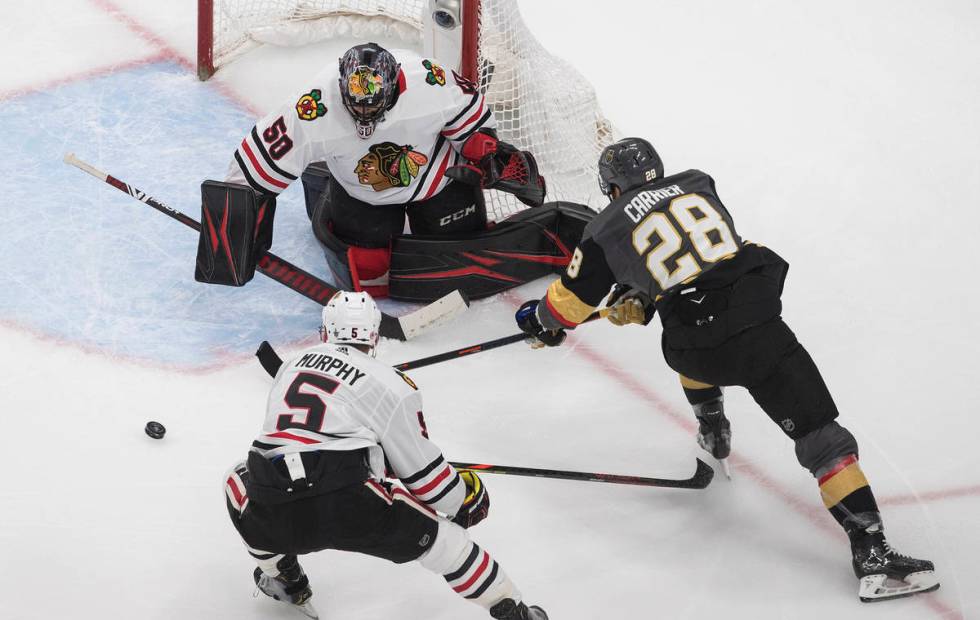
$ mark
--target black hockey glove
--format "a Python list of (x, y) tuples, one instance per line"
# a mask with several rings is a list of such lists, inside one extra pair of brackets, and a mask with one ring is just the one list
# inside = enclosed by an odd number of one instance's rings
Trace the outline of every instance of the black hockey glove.
[(531, 337), (529, 341), (535, 349), (544, 346), (554, 347), (561, 345), (566, 337), (565, 329), (549, 330), (544, 329), (537, 317), (536, 312), (539, 303), (538, 300), (531, 300), (524, 303), (514, 315), (519, 328)]
[(525, 204), (532, 207), (543, 205), (546, 192), (546, 183), (544, 177), (539, 174), (536, 161), (530, 152), (519, 150), (507, 143), (498, 141), (495, 135), (481, 131), (472, 135), (463, 146), (460, 153), (471, 163), (449, 167), (445, 174), (455, 180), (484, 189), (494, 189), (512, 194)]
[(452, 520), (463, 528), (469, 528), (484, 520), (488, 515), (490, 504), (489, 496), (481, 480), (475, 472), (468, 470), (459, 471), (459, 476), (464, 482), (467, 493), (466, 497), (456, 516)]

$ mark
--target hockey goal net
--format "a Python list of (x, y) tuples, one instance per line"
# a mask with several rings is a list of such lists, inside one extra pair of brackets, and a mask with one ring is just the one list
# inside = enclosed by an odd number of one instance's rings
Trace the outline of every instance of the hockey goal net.
[[(259, 45), (299, 46), (334, 37), (352, 37), (416, 48), (450, 66), (456, 66), (461, 74), (479, 83), (496, 116), (499, 138), (534, 154), (547, 181), (549, 201), (564, 200), (585, 204), (598, 211), (607, 202), (598, 190), (595, 165), (602, 148), (613, 140), (613, 128), (601, 113), (591, 84), (566, 62), (548, 53), (525, 25), (515, 0), (199, 0), (199, 76), (203, 79)], [(498, 221), (525, 207), (508, 195), (489, 190), (487, 200), (490, 218)]]

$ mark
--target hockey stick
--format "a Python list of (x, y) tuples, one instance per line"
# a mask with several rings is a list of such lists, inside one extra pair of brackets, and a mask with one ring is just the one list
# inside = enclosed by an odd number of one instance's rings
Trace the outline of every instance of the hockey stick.
[[(462, 348), (403, 363), (393, 366), (396, 370), (406, 371), (482, 352), (525, 340), (530, 337), (527, 333), (522, 332)], [(608, 315), (610, 308), (602, 308), (592, 313), (583, 323), (590, 322)]]
[[(466, 310), (469, 304), (468, 300), (457, 290), (411, 313), (396, 318), (383, 312), (380, 331), (382, 336), (402, 340), (409, 340), (419, 335), (425, 330), (454, 318)], [(257, 268), (261, 273), (316, 302), (324, 306), (339, 289), (268, 251), (259, 254)], [(143, 192), (79, 159), (72, 152), (64, 155), (64, 162), (72, 165), (195, 230), (200, 231), (201, 224), (191, 217), (174, 209)]]
[[(452, 462), (449, 464), (458, 470), (470, 470), (482, 472), (546, 478), (601, 482), (644, 486), (689, 489), (705, 489), (713, 479), (714, 471), (709, 465), (700, 459), (696, 459), (697, 463), (696, 472), (689, 478), (679, 480), (608, 474), (530, 468), (513, 466)], [(270, 376), (275, 377), (283, 362), (268, 342), (263, 340), (255, 354), (262, 366)], [(527, 335), (522, 333), (521, 339)], [(600, 313), (595, 313), (597, 318)]]
[(498, 465), (452, 462), (449, 464), (458, 470), (470, 470), (482, 473), (493, 473), (570, 480), (589, 481), (631, 485), (687, 489), (704, 489), (711, 483), (715, 471), (706, 463), (700, 459), (696, 459), (697, 464), (696, 472), (688, 479), (667, 479), (597, 473), (592, 473)]

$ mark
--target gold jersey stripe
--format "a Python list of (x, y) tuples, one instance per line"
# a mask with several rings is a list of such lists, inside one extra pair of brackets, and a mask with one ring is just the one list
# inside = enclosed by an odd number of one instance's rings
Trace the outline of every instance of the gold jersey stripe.
[(853, 492), (869, 484), (858, 463), (854, 462), (841, 470), (820, 485), (821, 492), (825, 506), (829, 509), (836, 505)]
[(550, 308), (560, 316), (555, 317), (567, 324), (576, 325), (585, 321), (593, 311), (594, 307), (584, 302), (574, 293), (565, 287), (561, 279), (556, 279), (550, 286), (547, 292), (547, 301)]
[(715, 387), (714, 385), (701, 382), (694, 380), (683, 375), (679, 375), (680, 380), (682, 387), (691, 390), (698, 390), (707, 389)]

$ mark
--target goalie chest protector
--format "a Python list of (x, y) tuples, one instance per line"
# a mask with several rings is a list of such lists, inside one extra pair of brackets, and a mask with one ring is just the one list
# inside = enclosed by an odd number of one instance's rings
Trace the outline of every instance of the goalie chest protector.
[(206, 283), (236, 286), (242, 286), (253, 278), (258, 255), (271, 247), (275, 200), (273, 196), (260, 195), (250, 188), (242, 185), (206, 180), (202, 185), (202, 207), (201, 226), (195, 272), (195, 280)]

